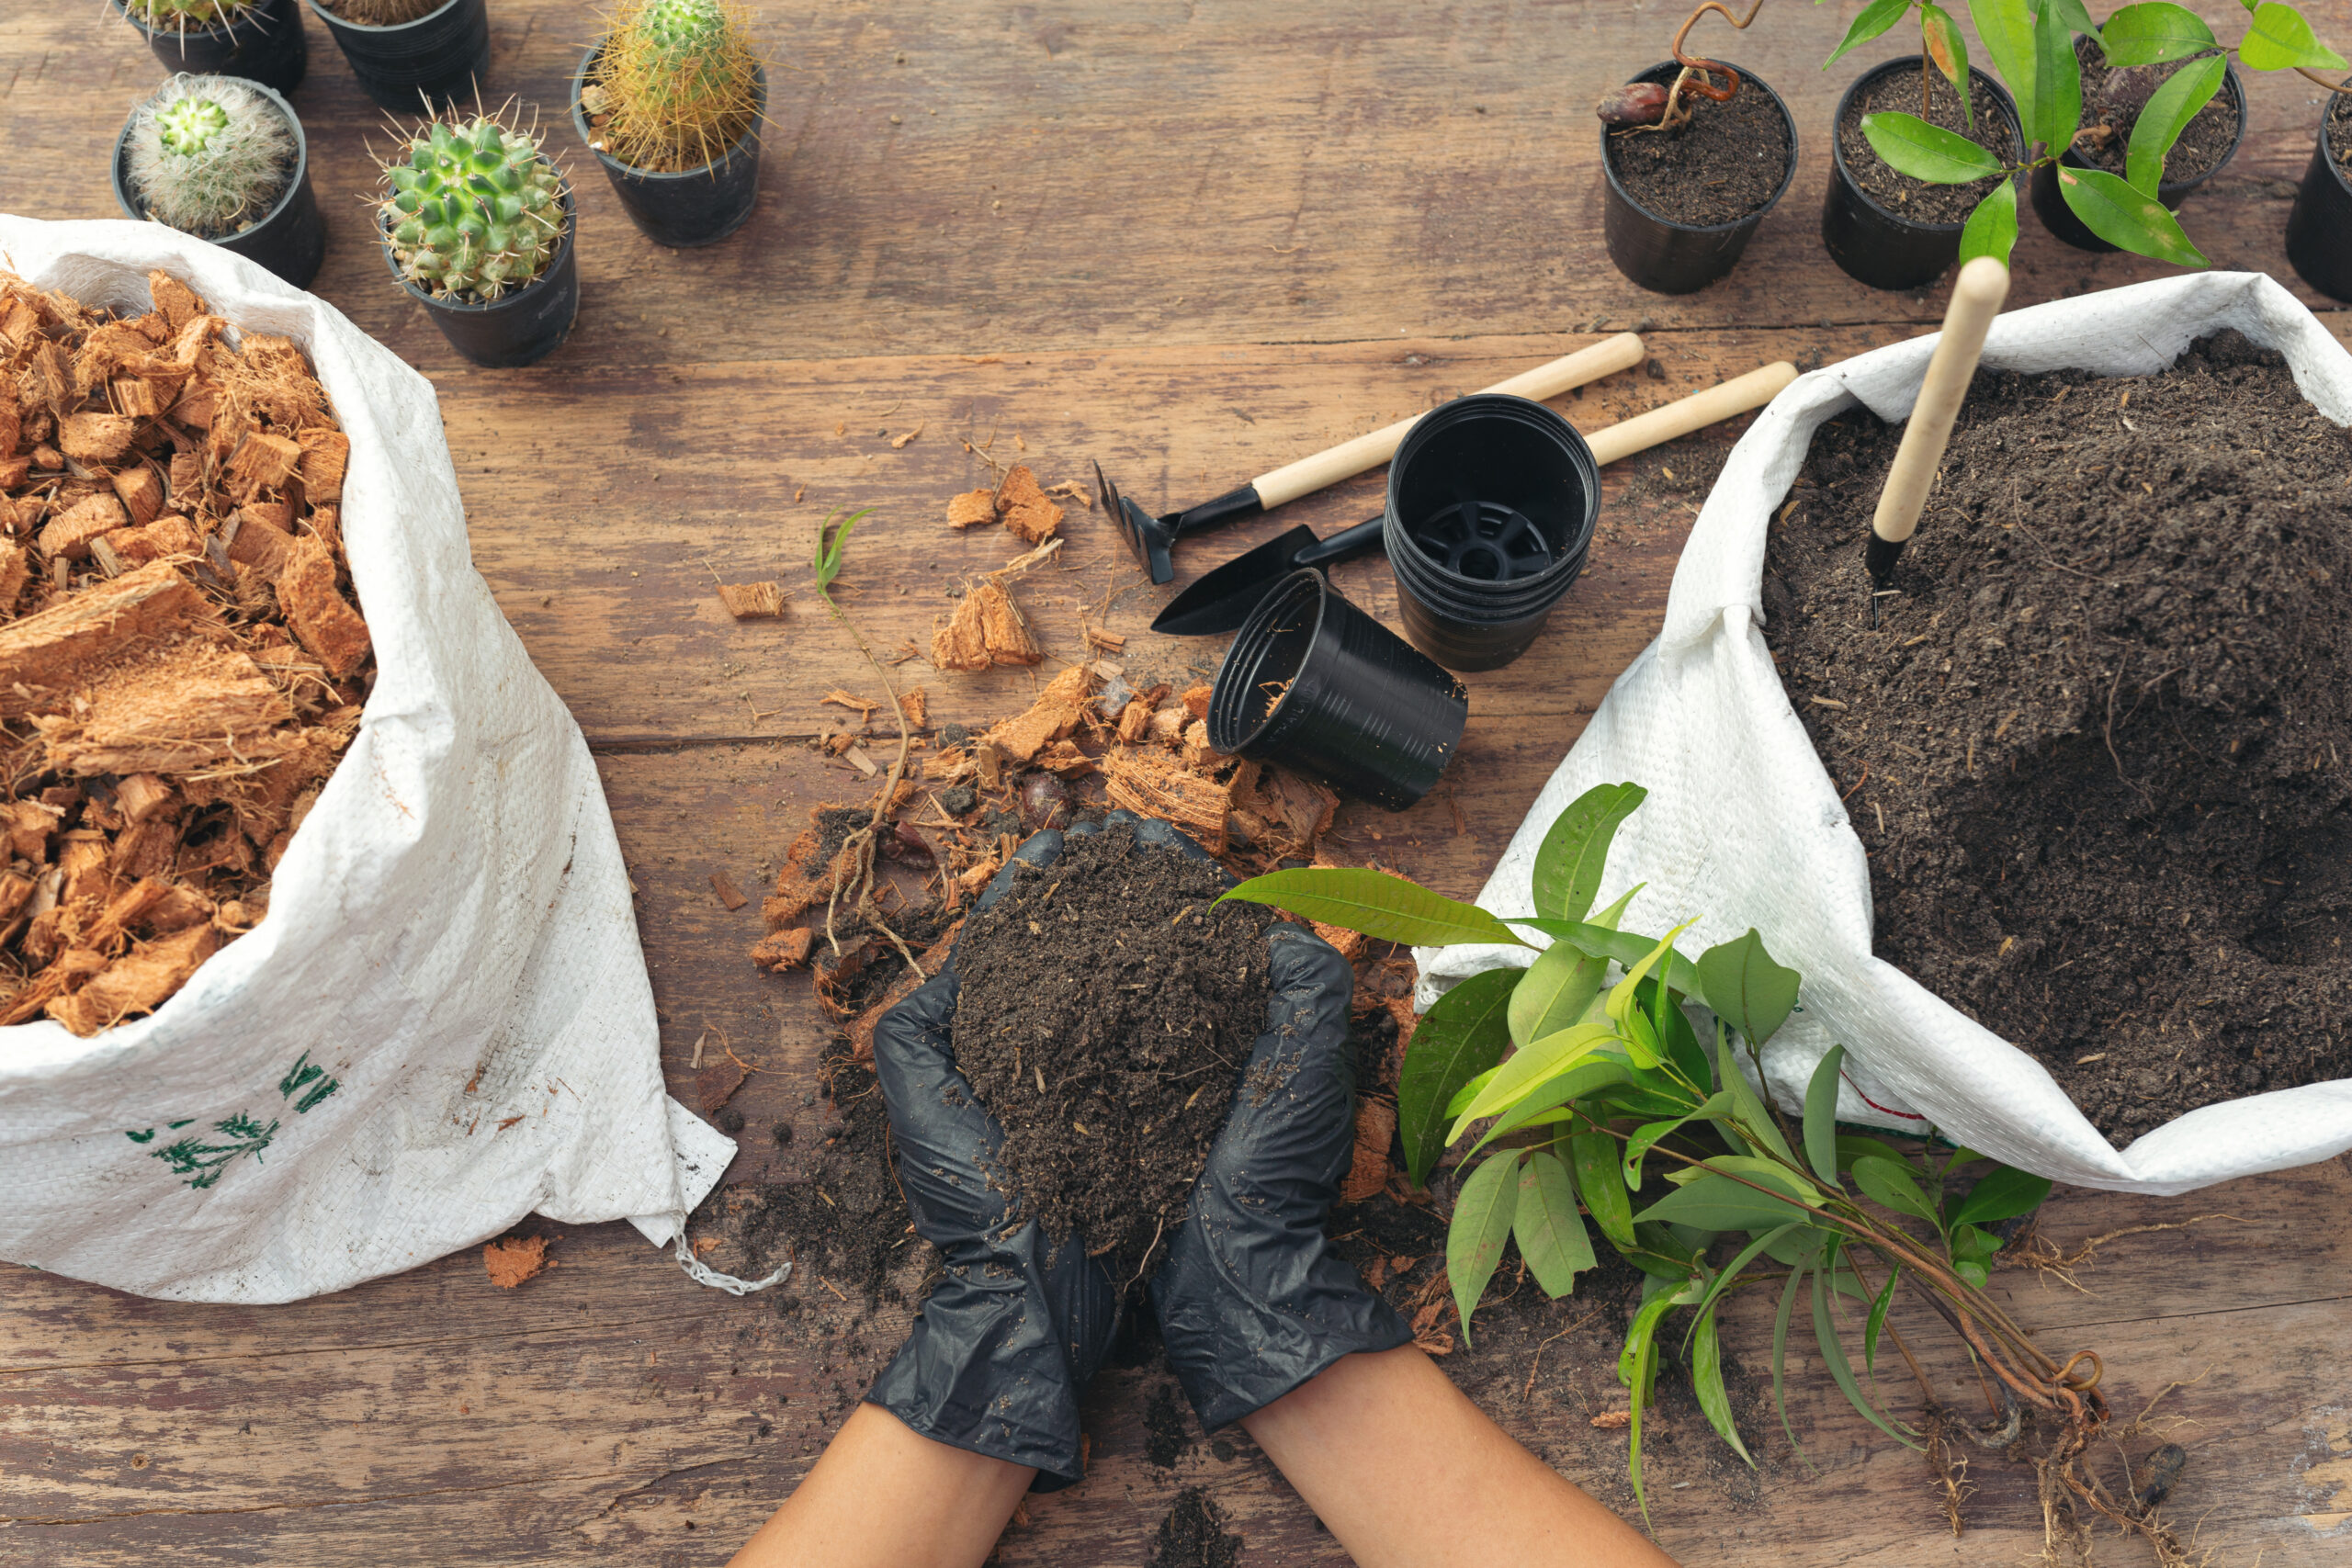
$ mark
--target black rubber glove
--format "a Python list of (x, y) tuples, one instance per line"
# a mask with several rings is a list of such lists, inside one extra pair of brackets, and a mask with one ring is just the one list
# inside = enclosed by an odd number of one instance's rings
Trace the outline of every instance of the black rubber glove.
[[(1117, 1321), (1118, 1288), (1076, 1237), (1056, 1248), (1034, 1220), (1008, 1223), (1008, 1196), (990, 1185), (988, 1168), (1003, 1136), (953, 1062), (951, 1026), (959, 987), (952, 956), (946, 967), (879, 1020), (875, 1035), (876, 1067), (888, 1110), (900, 1177), (918, 1233), (944, 1253), (944, 1272), (921, 1310), (908, 1340), (866, 1395), (917, 1432), (954, 1447), (1037, 1468), (1034, 1491), (1054, 1491), (1081, 1479), (1079, 1393), (1104, 1359)], [(1060, 853), (1061, 834), (1048, 831), (1023, 843), (1015, 858), (1042, 866)], [(1001, 897), (1015, 874), (1007, 865), (977, 903), (983, 909)]]

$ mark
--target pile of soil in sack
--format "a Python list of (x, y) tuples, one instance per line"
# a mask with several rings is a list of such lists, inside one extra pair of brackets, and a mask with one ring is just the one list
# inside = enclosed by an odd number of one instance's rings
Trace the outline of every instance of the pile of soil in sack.
[(1075, 1235), (1126, 1278), (1161, 1256), (1154, 1246), (1181, 1224), (1190, 1190), (1229, 1112), (1244, 1065), (1267, 1022), (1270, 988), (1265, 931), (1272, 912), (1255, 904), (1216, 902), (1230, 884), (1218, 866), (1138, 840), (1128, 823), (1069, 839), (1059, 859), (1042, 870), (1016, 861), (1015, 883), (995, 905), (967, 920), (955, 953), (960, 987), (952, 1039), (956, 1061), (1003, 1129), (1004, 1186), (1057, 1244)]
[(1902, 432), (1860, 410), (1824, 425), (1770, 539), (1763, 590), (1769, 640), (1786, 688), (1869, 851), (1877, 953), (2045, 1065), (2090, 1121), (2118, 1145), (2211, 1101), (2352, 1076), (2352, 958), (2343, 946), (2352, 904), (2352, 705), (2343, 671), (2352, 643), (2352, 438), (2302, 400), (2281, 357), (2227, 332), (2197, 343), (2165, 373), (2131, 378), (1980, 372), (1959, 418), (1938, 484), (1887, 592), (1875, 597), (1862, 561), (1871, 516)]

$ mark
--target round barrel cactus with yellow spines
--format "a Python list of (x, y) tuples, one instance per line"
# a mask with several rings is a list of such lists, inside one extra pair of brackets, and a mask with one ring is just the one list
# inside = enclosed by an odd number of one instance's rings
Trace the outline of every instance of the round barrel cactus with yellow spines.
[(602, 128), (601, 147), (611, 158), (635, 168), (669, 174), (698, 168), (717, 161), (750, 130), (758, 116), (757, 56), (749, 36), (742, 7), (733, 0), (628, 0), (616, 15), (591, 77), (608, 118)]
[(480, 115), (467, 118), (429, 121), (410, 137), (398, 157), (383, 165), (380, 211), (395, 261), (407, 280), (436, 297), (462, 302), (487, 302), (534, 281), (545, 271), (564, 229), (561, 175), (539, 149), (539, 139)]
[(259, 0), (125, 0), (128, 14), (154, 31), (199, 32), (244, 21), (256, 7)]

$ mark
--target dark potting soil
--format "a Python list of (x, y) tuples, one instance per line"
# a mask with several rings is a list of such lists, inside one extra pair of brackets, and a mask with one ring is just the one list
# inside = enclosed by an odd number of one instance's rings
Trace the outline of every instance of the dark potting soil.
[(1973, 130), (1963, 116), (1959, 96), (1939, 73), (1931, 73), (1928, 111), (1922, 116), (1919, 73), (1906, 70), (1883, 76), (1851, 99), (1837, 130), (1847, 170), (1868, 196), (1887, 210), (1909, 221), (1926, 224), (1962, 223), (2000, 176), (1959, 186), (1926, 184), (1896, 171), (1882, 160), (1862, 132), (1860, 121), (1868, 114), (1891, 111), (1908, 113), (1979, 143), (2006, 164), (2016, 160), (2015, 120), (1995, 94), (1983, 81), (1972, 77)]
[(1651, 215), (1682, 224), (1706, 226), (1733, 222), (1764, 208), (1781, 187), (1791, 158), (1789, 131), (1783, 115), (1766, 93), (1743, 89), (1724, 104), (1686, 94), (1693, 107), (1690, 124), (1673, 131), (1634, 128), (1610, 133), (1606, 140), (1612, 168), (1628, 197)]
[(2346, 168), (2352, 168), (2352, 96), (2336, 95), (2332, 97), (2328, 116), (2328, 144), (2336, 162)]
[(1229, 884), (1217, 866), (1138, 842), (1127, 824), (1069, 840), (1059, 860), (1043, 871), (1023, 865), (1002, 900), (967, 921), (955, 953), (961, 986), (953, 1032), (956, 1062), (1004, 1130), (1005, 1184), (1057, 1242), (1076, 1234), (1122, 1278), (1142, 1271), (1159, 1236), (1181, 1223), (1190, 1189), (1227, 1116), (1242, 1066), (1266, 1024), (1270, 988), (1265, 929), (1272, 916), (1262, 905), (1215, 902)]
[[(2074, 151), (2098, 168), (2121, 177), (2125, 174), (2131, 133), (2150, 95), (2188, 61), (2112, 70), (2105, 66), (2099, 47), (2087, 38), (2078, 37), (2074, 42), (2082, 71), (2083, 112)], [(2165, 179), (2173, 182), (2191, 180), (2211, 172), (2231, 151), (2238, 130), (2233, 104), (2226, 85), (2188, 122), (2165, 160)]]
[(800, 1181), (763, 1183), (727, 1226), (748, 1252), (745, 1277), (759, 1278), (790, 1257), (797, 1264), (792, 1281), (798, 1293), (830, 1301), (820, 1278), (846, 1292), (857, 1292), (866, 1305), (903, 1301), (905, 1292), (891, 1277), (915, 1255), (930, 1249), (910, 1232), (910, 1214), (888, 1163), (888, 1122), (877, 1081), (870, 1069), (854, 1060), (847, 1039), (836, 1035), (820, 1061), (820, 1084), (834, 1112), (817, 1148), (808, 1151)]
[(1768, 636), (1784, 683), (1869, 852), (1877, 953), (2045, 1065), (2091, 1122), (2118, 1144), (2212, 1101), (2351, 1076), (2352, 766), (2352, 439), (2305, 402), (2278, 357), (2228, 332), (2198, 344), (2165, 374), (2130, 378), (1981, 372), (1960, 415), (1932, 502), (1871, 624), (1862, 542), (1900, 431), (1860, 412), (1824, 425), (1769, 547), (1764, 590)]
[(1185, 1487), (1179, 1492), (1175, 1503), (1156, 1531), (1148, 1568), (1235, 1568), (1239, 1562), (1244, 1538), (1225, 1532), (1226, 1514), (1200, 1487)]

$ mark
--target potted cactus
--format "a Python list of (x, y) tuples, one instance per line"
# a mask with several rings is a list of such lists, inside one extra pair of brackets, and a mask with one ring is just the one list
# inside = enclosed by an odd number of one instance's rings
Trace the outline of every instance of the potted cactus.
[(749, 217), (755, 200), (765, 75), (749, 36), (741, 7), (731, 0), (626, 0), (605, 38), (586, 52), (572, 83), (574, 127), (595, 156), (636, 225), (657, 243), (681, 247), (712, 243), (737, 231)]
[(573, 195), (560, 170), (540, 151), (540, 138), (480, 114), (424, 122), (382, 163), (379, 218), (386, 260), (397, 282), (424, 306), (453, 347), (480, 365), (510, 367), (533, 363), (557, 347), (571, 330), (578, 307)]
[(307, 141), (292, 109), (277, 93), (255, 84), (220, 75), (175, 75), (133, 109), (118, 139), (113, 168), (115, 196), (127, 216), (164, 223), (245, 256), (298, 288), (307, 287), (320, 268), (324, 252), (324, 226), (307, 175)]
[(418, 108), (421, 96), (436, 109), (473, 101), (489, 71), (490, 41), (487, 0), (307, 0), (344, 53), (363, 90), (381, 107), (408, 113)]
[(109, 5), (142, 33), (155, 57), (172, 72), (237, 76), (256, 81), (281, 93), (290, 93), (304, 77), (308, 56), (297, 0), (108, 0)]

